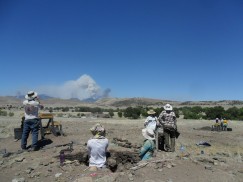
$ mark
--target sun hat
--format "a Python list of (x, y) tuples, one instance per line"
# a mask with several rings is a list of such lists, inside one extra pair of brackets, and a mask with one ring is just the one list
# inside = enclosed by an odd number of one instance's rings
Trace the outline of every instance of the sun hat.
[(32, 100), (37, 97), (38, 94), (36, 93), (38, 92), (30, 91), (26, 94), (28, 95), (25, 95), (25, 99), (30, 100)]
[(171, 105), (170, 104), (166, 104), (164, 107), (165, 110), (168, 111), (172, 111), (173, 109)]
[(142, 135), (147, 139), (151, 140), (155, 140), (155, 135), (153, 130), (149, 128), (145, 128), (143, 129), (142, 130)]
[(152, 110), (147, 111), (147, 114), (155, 114), (156, 112), (155, 111), (151, 109)]
[(95, 124), (91, 129), (90, 127), (90, 130), (93, 135), (99, 135), (104, 136), (105, 134), (105, 128), (99, 123)]

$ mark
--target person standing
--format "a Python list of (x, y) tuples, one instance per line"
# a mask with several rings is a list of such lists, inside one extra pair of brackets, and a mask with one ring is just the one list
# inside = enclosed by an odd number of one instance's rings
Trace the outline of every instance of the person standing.
[(147, 111), (148, 116), (145, 121), (144, 123), (144, 127), (147, 128), (151, 128), (155, 133), (157, 122), (157, 117), (155, 116), (156, 112), (155, 111), (151, 109), (152, 110)]
[(154, 143), (155, 138), (155, 134), (153, 129), (149, 128), (145, 128), (143, 129), (142, 130), (142, 135), (143, 135), (145, 139), (142, 147), (140, 151), (139, 156), (142, 160), (146, 160), (151, 158), (153, 155), (155, 147), (155, 141)]
[(166, 104), (164, 107), (164, 109), (160, 114), (158, 118), (159, 122), (158, 123), (158, 127), (163, 127), (164, 131), (164, 147), (165, 151), (172, 152), (176, 151), (175, 150), (175, 141), (177, 129), (177, 122), (175, 112), (174, 113), (173, 108), (170, 104)]
[(43, 105), (40, 104), (40, 100), (39, 100), (37, 92), (31, 91), (29, 91), (25, 97), (26, 100), (23, 102), (25, 113), (25, 119), (23, 123), (23, 130), (21, 142), (21, 147), (23, 150), (27, 150), (27, 140), (29, 136), (30, 132), (32, 132), (32, 140), (31, 151), (35, 151), (38, 150), (38, 133), (40, 122), (38, 115), (39, 109), (43, 109)]
[(105, 168), (106, 166), (106, 156), (107, 150), (109, 143), (108, 139), (105, 137), (105, 133), (106, 133), (105, 129), (101, 124), (97, 123), (97, 124), (93, 126), (90, 130), (93, 135), (93, 137), (87, 141), (87, 146), (89, 158), (89, 165), (90, 171), (95, 171), (99, 168)]

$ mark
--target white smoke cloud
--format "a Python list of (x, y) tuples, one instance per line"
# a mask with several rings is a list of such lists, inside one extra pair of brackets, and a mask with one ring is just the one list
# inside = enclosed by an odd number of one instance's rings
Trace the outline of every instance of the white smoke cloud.
[(40, 93), (45, 94), (52, 97), (60, 98), (64, 99), (77, 98), (81, 100), (91, 98), (95, 99), (103, 97), (108, 97), (108, 95), (110, 91), (110, 89), (105, 89), (104, 93), (102, 93), (100, 86), (88, 75), (85, 74), (76, 80), (70, 80), (59, 86), (47, 86), (39, 88), (38, 91)]

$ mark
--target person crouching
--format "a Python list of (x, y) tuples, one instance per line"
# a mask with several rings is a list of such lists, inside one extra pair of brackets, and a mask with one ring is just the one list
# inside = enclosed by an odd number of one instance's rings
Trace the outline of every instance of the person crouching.
[(151, 158), (153, 155), (155, 148), (155, 141), (154, 143), (155, 138), (155, 134), (153, 129), (149, 128), (145, 128), (143, 129), (142, 130), (142, 135), (143, 135), (145, 139), (142, 147), (140, 151), (139, 155), (142, 160), (146, 160)]
[(96, 171), (98, 167), (99, 168), (105, 168), (106, 166), (106, 154), (109, 143), (108, 139), (105, 137), (105, 133), (106, 133), (105, 129), (102, 125), (98, 123), (99, 124), (94, 125), (90, 130), (93, 135), (93, 137), (87, 141), (87, 146), (89, 158), (89, 163), (90, 171)]

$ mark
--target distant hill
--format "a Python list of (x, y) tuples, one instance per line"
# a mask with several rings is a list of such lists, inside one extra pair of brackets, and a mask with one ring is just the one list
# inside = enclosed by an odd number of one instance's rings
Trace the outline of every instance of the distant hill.
[[(51, 97), (45, 94), (42, 94), (38, 95), (40, 99), (44, 100), (54, 98), (52, 97)], [(16, 96), (17, 99), (21, 99), (24, 100), (25, 99), (25, 95), (20, 95)]]
[[(42, 104), (46, 107), (72, 107), (83, 106), (92, 107), (115, 108), (119, 108), (136, 107), (140, 106), (145, 107), (161, 107), (167, 103), (171, 104), (174, 107), (179, 107), (190, 106), (188, 107), (197, 106), (208, 107), (221, 106), (225, 108), (234, 107), (232, 106), (239, 107), (243, 107), (243, 101), (235, 100), (210, 101), (188, 101), (184, 102), (178, 101), (174, 101), (158, 99), (148, 98), (142, 98), (138, 97), (134, 98), (104, 98), (96, 100), (94, 99), (88, 99), (81, 101), (80, 100), (75, 98), (69, 99), (62, 99), (50, 97), (46, 95), (40, 95), (40, 97)], [(22, 106), (22, 103), (24, 99), (24, 96), (17, 97), (11, 96), (0, 96), (0, 106), (14, 105), (15, 106)]]

